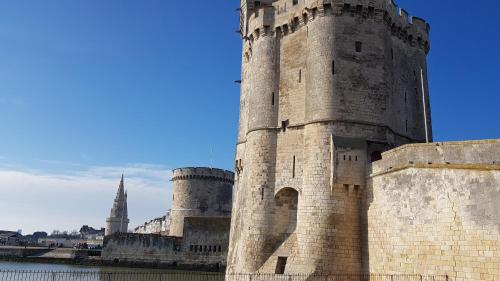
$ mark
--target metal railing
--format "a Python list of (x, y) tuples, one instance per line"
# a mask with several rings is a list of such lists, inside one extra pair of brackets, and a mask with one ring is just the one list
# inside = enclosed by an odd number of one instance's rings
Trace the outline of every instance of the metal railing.
[(8, 270), (0, 270), (0, 281), (445, 281), (452, 280), (448, 276), (400, 275), (376, 274), (341, 274), (319, 275), (310, 275), (300, 274), (294, 275), (262, 274), (231, 274), (227, 275), (220, 273), (182, 272), (161, 272), (157, 271), (150, 272), (142, 270), (131, 272), (107, 271), (69, 271), (65, 272), (55, 271), (30, 271)]

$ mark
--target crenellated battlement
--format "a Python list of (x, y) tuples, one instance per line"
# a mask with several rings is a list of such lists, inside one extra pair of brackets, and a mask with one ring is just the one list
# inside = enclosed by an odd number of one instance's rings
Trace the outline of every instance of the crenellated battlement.
[(184, 168), (181, 168), (173, 170), (173, 175), (171, 181), (184, 180), (196, 179), (209, 180), (213, 180), (225, 182), (232, 184), (234, 183), (234, 174), (233, 172), (220, 169), (201, 167), (188, 167)]
[(247, 34), (242, 37), (251, 45), (262, 36), (286, 36), (306, 26), (309, 22), (314, 21), (317, 17), (330, 16), (335, 16), (339, 17), (344, 16), (356, 17), (360, 20), (370, 20), (387, 26), (387, 30), (393, 36), (413, 47), (422, 48), (427, 54), (430, 49), (429, 35), (430, 31), (430, 25), (423, 19), (418, 17), (410, 16), (407, 11), (399, 7), (391, 0), (376, 1), (360, 0), (318, 0), (312, 1), (300, 0), (294, 5), (292, 0), (279, 0), (272, 3), (264, 4), (257, 6), (253, 6), (253, 11), (248, 16)]

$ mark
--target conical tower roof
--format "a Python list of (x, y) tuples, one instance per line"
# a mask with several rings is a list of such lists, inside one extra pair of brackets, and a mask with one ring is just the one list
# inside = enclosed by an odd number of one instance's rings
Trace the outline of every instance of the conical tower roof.
[(121, 180), (119, 186), (111, 211), (110, 218), (122, 218), (127, 219), (128, 214), (127, 213), (127, 197), (124, 185), (124, 175), (122, 174)]

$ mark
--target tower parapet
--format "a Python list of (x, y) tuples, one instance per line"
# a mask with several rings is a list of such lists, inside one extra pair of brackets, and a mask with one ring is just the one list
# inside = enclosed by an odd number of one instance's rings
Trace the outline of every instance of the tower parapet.
[(271, 4), (250, 5), (252, 8), (247, 16), (246, 33), (242, 33), (244, 38), (248, 38), (249, 41), (257, 40), (262, 31), (269, 29), (273, 32), (279, 31), (284, 35), (291, 33), (300, 28), (307, 25), (308, 21), (325, 15), (346, 16), (369, 20), (375, 20), (386, 25), (389, 32), (396, 37), (412, 46), (423, 48), (427, 53), (430, 49), (429, 36), (430, 30), (430, 26), (424, 19), (410, 15), (406, 10), (400, 8), (391, 0), (376, 1), (356, 0), (346, 0), (342, 1), (332, 0), (312, 1), (300, 0), (294, 5), (292, 0), (281, 0), (275, 1)]

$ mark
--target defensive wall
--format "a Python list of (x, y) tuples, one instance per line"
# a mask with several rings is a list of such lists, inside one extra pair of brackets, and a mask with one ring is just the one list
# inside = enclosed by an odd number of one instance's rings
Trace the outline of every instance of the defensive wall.
[(230, 218), (185, 217), (184, 233), (182, 237), (162, 236), (154, 234), (116, 234), (105, 238), (102, 257), (104, 263), (129, 266), (146, 266), (163, 267), (183, 269), (193, 269), (217, 271), (224, 269), (226, 264), (227, 250), (229, 236)]
[(36, 248), (32, 247), (26, 248), (18, 246), (4, 246), (0, 247), (0, 258), (21, 258), (33, 256), (37, 256), (42, 255), (53, 250), (54, 249), (42, 248)]
[(454, 280), (500, 280), (500, 193), (500, 139), (479, 141), (421, 144), (406, 145), (384, 153), (381, 160), (373, 163), (368, 192), (368, 237), (367, 237), (369, 268), (370, 272), (434, 274), (447, 274)]

